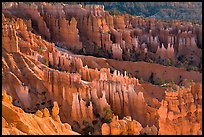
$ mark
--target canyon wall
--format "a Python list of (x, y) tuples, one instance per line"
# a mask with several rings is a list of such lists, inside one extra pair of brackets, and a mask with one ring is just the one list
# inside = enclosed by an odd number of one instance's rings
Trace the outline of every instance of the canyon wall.
[[(187, 25), (172, 23), (172, 28), (161, 21), (150, 20), (126, 15), (120, 15), (112, 16), (104, 10), (104, 6), (97, 6), (68, 5), (45, 3), (34, 3), (30, 4), (20, 3), (16, 3), (2, 13), (2, 39), (3, 43), (2, 50), (2, 91), (4, 92), (2, 96), (3, 124), (3, 134), (78, 134), (72, 131), (76, 131), (81, 134), (127, 135), (156, 134), (201, 134), (202, 94), (201, 73), (197, 71), (188, 71), (183, 68), (176, 68), (172, 65), (167, 67), (156, 63), (165, 60), (177, 61), (178, 56), (185, 55), (188, 59), (193, 55), (193, 60), (197, 60), (193, 66), (198, 66), (202, 58), (201, 51), (197, 44), (201, 44), (199, 26)], [(109, 57), (115, 59), (109, 59), (73, 54), (84, 52), (103, 55), (110, 55)], [(131, 62), (135, 58), (144, 60), (153, 59), (152, 63), (142, 62)], [(199, 55), (194, 56), (195, 52)]]

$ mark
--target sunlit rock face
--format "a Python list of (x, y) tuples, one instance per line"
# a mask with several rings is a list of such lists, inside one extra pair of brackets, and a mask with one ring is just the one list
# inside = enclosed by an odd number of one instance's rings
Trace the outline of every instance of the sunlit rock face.
[(19, 51), (18, 42), (18, 38), (17, 38), (15, 29), (12, 28), (12, 26), (9, 26), (5, 25), (4, 27), (3, 25), (2, 31), (2, 35), (3, 33), (2, 38), (2, 43), (3, 43), (2, 47), (8, 52), (17, 52)]
[(55, 101), (53, 109), (52, 111), (53, 115), (50, 115), (48, 110), (46, 107), (43, 111), (38, 110), (35, 114), (29, 114), (24, 112), (21, 108), (13, 106), (12, 103), (12, 97), (8, 95), (5, 93), (3, 93), (2, 96), (2, 134), (5, 135), (44, 135), (48, 134), (52, 135), (56, 134), (61, 135), (80, 135), (72, 130), (70, 125), (66, 123), (61, 123), (58, 113), (60, 112), (56, 112), (58, 107), (56, 102)]
[[(166, 95), (165, 99), (162, 102), (162, 104), (158, 111), (159, 117), (160, 115), (159, 121), (159, 125), (160, 129), (159, 130), (159, 134), (174, 134), (187, 135), (191, 134), (195, 135), (202, 134), (202, 125), (201, 121), (202, 117), (202, 108), (201, 110), (202, 102), (201, 104), (202, 94), (201, 83), (188, 83), (187, 87), (185, 88), (179, 88), (175, 90), (177, 91), (168, 91), (165, 93)], [(184, 107), (187, 106), (189, 107)]]
[[(100, 56), (116, 59), (122, 59), (120, 54), (118, 58), (112, 51), (112, 47), (116, 47), (115, 44), (120, 44), (121, 52), (123, 60), (143, 60), (147, 61), (152, 60), (158, 63), (163, 64), (162, 60), (166, 61), (171, 60), (175, 63), (180, 61), (180, 56), (186, 56), (186, 60), (195, 62), (195, 66), (198, 67), (201, 60), (201, 51), (200, 46), (202, 42), (201, 36), (202, 36), (201, 26), (188, 23), (182, 24), (178, 21), (173, 21), (167, 24), (159, 20), (155, 20), (154, 18), (147, 19), (135, 16), (131, 16), (127, 14), (121, 15), (111, 15), (105, 10), (103, 5), (77, 5), (42, 3), (34, 3), (30, 4), (20, 3), (13, 3), (11, 7), (5, 10), (6, 14), (11, 14), (21, 18), (31, 19), (32, 21), (31, 27), (40, 35), (47, 40), (55, 43), (57, 46), (72, 50), (76, 53), (84, 53), (94, 55), (98, 52)], [(108, 53), (99, 53), (100, 49)], [(137, 36), (137, 44), (135, 44), (135, 39)], [(152, 55), (145, 57), (143, 54)], [(190, 55), (194, 54), (193, 60)], [(118, 50), (119, 46), (115, 49)], [(133, 56), (139, 56), (136, 58)]]
[[(171, 22), (167, 25), (162, 20), (143, 18), (126, 14), (118, 15), (111, 15), (105, 10), (103, 5), (74, 5), (42, 2), (38, 3), (15, 3), (15, 2), (2, 9), (2, 130), (3, 134), (33, 134), (37, 135), (44, 134), (48, 135), (52, 134), (119, 135), (170, 135), (174, 134), (183, 135), (202, 135), (202, 127), (201, 123), (202, 119), (202, 72), (199, 71), (202, 58), (202, 50), (198, 45), (202, 44), (202, 40), (200, 36), (202, 32), (199, 25), (182, 24), (176, 21)], [(180, 68), (176, 65), (184, 65)], [(189, 70), (190, 64), (193, 70)]]
[(109, 125), (105, 123), (105, 124), (102, 125), (102, 135), (139, 135), (142, 128), (141, 124), (138, 122), (134, 120), (132, 120), (132, 118), (128, 116), (123, 118), (124, 119), (119, 120), (117, 116), (114, 116), (112, 121)]

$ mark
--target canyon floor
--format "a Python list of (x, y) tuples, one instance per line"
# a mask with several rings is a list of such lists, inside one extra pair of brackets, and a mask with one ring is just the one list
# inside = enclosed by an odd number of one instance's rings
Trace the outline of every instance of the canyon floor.
[(202, 25), (184, 21), (176, 20), (164, 21), (160, 19), (139, 17), (127, 14), (111, 15), (105, 10), (103, 5), (87, 5), (38, 2), (5, 2), (2, 7), (2, 134), (5, 135), (202, 135)]

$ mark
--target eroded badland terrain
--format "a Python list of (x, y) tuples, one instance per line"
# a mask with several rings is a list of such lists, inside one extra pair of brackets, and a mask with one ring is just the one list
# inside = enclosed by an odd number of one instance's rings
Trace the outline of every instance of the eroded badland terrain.
[(177, 20), (173, 20), (168, 22), (152, 18), (144, 18), (127, 14), (117, 15), (111, 15), (105, 10), (103, 5), (74, 5), (51, 3), (38, 2), (34, 3), (11, 3), (5, 7), (2, 7), (2, 134), (91, 134), (114, 135), (141, 135), (145, 134), (152, 135), (178, 134), (179, 135), (202, 134), (202, 25), (194, 24)]

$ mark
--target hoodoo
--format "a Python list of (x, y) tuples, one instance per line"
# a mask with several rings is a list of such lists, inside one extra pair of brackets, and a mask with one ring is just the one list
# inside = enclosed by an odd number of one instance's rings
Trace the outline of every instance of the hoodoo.
[[(80, 4), (51, 2), (3, 2), (2, 9), (2, 135), (9, 135), (122, 135), (202, 135), (202, 37), (202, 25), (174, 19), (166, 20), (158, 19), (159, 12), (149, 18), (133, 15), (130, 7), (127, 14), (119, 13), (116, 8), (109, 10), (113, 5), (124, 10), (119, 4), (92, 4), (85, 2)], [(160, 14), (168, 16), (177, 15), (177, 12), (165, 8), (169, 4), (178, 7), (178, 3), (169, 2), (162, 6)], [(197, 7), (198, 2), (189, 4), (185, 3), (178, 8), (191, 7)], [(135, 8), (139, 12), (148, 12), (154, 8), (139, 10)], [(147, 7), (140, 3), (141, 7)]]

